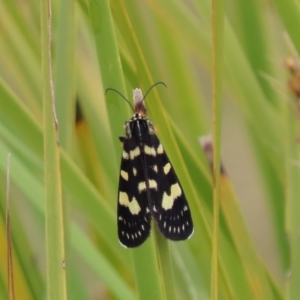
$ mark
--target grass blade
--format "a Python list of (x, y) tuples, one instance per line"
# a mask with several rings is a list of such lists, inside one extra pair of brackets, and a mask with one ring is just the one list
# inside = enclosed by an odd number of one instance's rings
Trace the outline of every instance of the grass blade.
[(44, 158), (45, 162), (44, 167), (45, 196), (46, 206), (46, 246), (47, 268), (47, 299), (67, 299), (65, 263), (64, 235), (62, 195), (60, 165), (60, 157), (57, 122), (55, 110), (51, 60), (51, 0), (41, 2), (42, 44), (42, 59), (43, 81), (43, 89), (44, 93), (43, 98), (44, 134)]
[(219, 217), (220, 195), (220, 160), (221, 138), (221, 118), (222, 96), (223, 54), (223, 40), (224, 36), (223, 31), (223, 0), (212, 0), (212, 34), (213, 56), (213, 67), (212, 71), (213, 89), (213, 142), (214, 146), (213, 157), (213, 233), (212, 237), (213, 241), (212, 268), (211, 298), (215, 300), (218, 300), (219, 296), (219, 282), (218, 265), (219, 251), (218, 249), (219, 245), (218, 241), (219, 237)]

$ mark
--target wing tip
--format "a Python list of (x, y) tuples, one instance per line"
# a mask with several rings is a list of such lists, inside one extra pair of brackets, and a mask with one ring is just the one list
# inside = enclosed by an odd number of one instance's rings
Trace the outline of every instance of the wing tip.
[(192, 236), (194, 233), (194, 228), (193, 226), (191, 234), (187, 237), (187, 240), (189, 240)]

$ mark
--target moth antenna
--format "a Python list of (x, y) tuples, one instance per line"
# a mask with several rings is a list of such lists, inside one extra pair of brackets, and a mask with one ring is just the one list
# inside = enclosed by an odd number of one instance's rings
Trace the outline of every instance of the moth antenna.
[(131, 107), (133, 112), (134, 112), (134, 109), (132, 105), (125, 97), (125, 96), (120, 93), (120, 92), (113, 88), (107, 88), (105, 92), (105, 96), (106, 95), (108, 91), (113, 91), (120, 95), (130, 106)]
[[(144, 101), (145, 101), (145, 99), (147, 95), (152, 89), (153, 88), (157, 85), (161, 84), (165, 86), (167, 89), (167, 85), (163, 82), (157, 82), (155, 83), (149, 88), (145, 94), (145, 95), (142, 100), (139, 104), (139, 108), (142, 106)], [(141, 109), (137, 110), (139, 111)]]

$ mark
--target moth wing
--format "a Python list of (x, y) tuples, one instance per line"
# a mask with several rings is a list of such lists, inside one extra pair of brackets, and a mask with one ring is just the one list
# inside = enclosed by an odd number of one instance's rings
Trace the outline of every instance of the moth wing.
[(151, 153), (155, 155), (147, 155), (147, 151), (145, 151), (146, 156), (147, 172), (149, 180), (154, 180), (157, 184), (157, 190), (151, 190), (151, 207), (150, 209), (153, 217), (156, 221), (161, 232), (166, 238), (176, 241), (188, 239), (192, 235), (194, 230), (192, 218), (189, 206), (183, 190), (172, 165), (164, 149), (156, 135), (152, 134), (147, 144), (151, 150), (148, 149), (148, 153)]
[(148, 201), (147, 194), (139, 192), (139, 183), (145, 181), (140, 148), (134, 140), (129, 138), (119, 138), (123, 143), (123, 149), (120, 173), (117, 215), (118, 219), (118, 235), (120, 243), (125, 247), (137, 247), (143, 243), (149, 236), (151, 227), (151, 215), (148, 206)]

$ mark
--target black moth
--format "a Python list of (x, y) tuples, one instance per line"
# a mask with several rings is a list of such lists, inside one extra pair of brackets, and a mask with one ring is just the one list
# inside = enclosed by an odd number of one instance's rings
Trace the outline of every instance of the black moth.
[[(118, 194), (118, 235), (121, 245), (125, 247), (137, 247), (143, 243), (148, 237), (150, 233), (152, 217), (157, 223), (159, 229), (165, 238), (175, 241), (188, 239), (193, 233), (194, 229), (189, 206), (179, 181), (163, 147), (155, 133), (153, 125), (146, 115), (146, 108), (144, 102), (144, 98), (140, 89), (133, 90), (134, 100), (134, 113), (131, 119), (125, 123), (125, 137), (120, 137), (123, 147)], [(162, 82), (158, 82), (151, 87), (146, 94), (146, 96), (152, 87)], [(123, 97), (127, 102), (129, 101)]]

